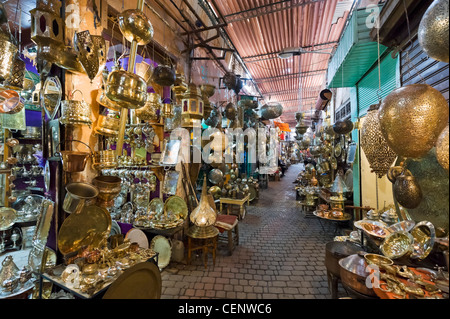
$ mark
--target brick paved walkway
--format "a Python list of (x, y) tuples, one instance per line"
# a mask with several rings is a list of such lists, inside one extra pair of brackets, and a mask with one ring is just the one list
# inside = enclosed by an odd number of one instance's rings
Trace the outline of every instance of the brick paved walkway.
[(212, 257), (208, 258), (208, 269), (204, 268), (202, 257), (194, 255), (190, 265), (173, 262), (162, 271), (162, 299), (196, 298), (269, 299), (330, 299), (324, 262), (325, 254), (325, 244), (333, 239), (333, 234), (324, 234), (318, 220), (314, 218), (306, 218), (296, 202), (293, 182), (301, 167), (293, 164), (279, 182), (269, 182), (269, 188), (260, 191), (260, 199), (249, 207), (245, 218), (239, 222), (240, 244), (229, 257), (225, 246), (218, 248), (215, 266), (212, 265)]

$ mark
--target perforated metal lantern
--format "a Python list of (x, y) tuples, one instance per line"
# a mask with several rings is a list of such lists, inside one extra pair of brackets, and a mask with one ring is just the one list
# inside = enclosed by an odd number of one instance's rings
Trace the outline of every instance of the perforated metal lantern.
[(95, 43), (90, 33), (87, 29), (86, 31), (78, 32), (75, 34), (74, 41), (75, 46), (78, 53), (78, 57), (86, 73), (91, 81), (93, 80), (98, 73), (100, 64), (99, 55), (100, 43), (96, 38)]
[(25, 62), (17, 56), (12, 66), (10, 75), (8, 77), (5, 81), (4, 86), (8, 88), (16, 90), (20, 90), (23, 89), (24, 78), (25, 74)]
[(438, 137), (448, 123), (449, 111), (448, 103), (443, 95), (437, 90), (426, 84), (413, 84), (393, 90), (383, 101), (379, 109), (379, 117), (381, 130), (386, 141), (393, 151), (399, 156), (418, 158), (425, 156), (435, 145)]
[(449, 170), (449, 125), (446, 126), (446, 127), (440, 135), (436, 144), (436, 156), (439, 163), (447, 172), (448, 174)]
[(18, 48), (5, 33), (0, 32), (0, 81), (1, 81), (9, 77), (12, 68), (18, 51)]
[(425, 13), (419, 25), (418, 34), (418, 39), (421, 46), (427, 55), (436, 60), (448, 63), (449, 61), (449, 0), (435, 0), (429, 7)]
[(203, 117), (204, 109), (204, 103), (202, 99), (200, 89), (194, 84), (192, 83), (188, 85), (188, 88), (182, 99), (182, 127), (189, 127), (200, 126)]
[(386, 174), (397, 156), (395, 152), (388, 145), (381, 131), (378, 115), (378, 111), (379, 105), (374, 105), (370, 107), (362, 127), (360, 131), (361, 135), (361, 146), (366, 156), (372, 171), (380, 178)]

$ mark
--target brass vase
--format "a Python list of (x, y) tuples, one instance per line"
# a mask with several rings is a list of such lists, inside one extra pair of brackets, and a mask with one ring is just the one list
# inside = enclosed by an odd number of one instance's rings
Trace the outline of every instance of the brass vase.
[(437, 90), (426, 84), (413, 84), (393, 90), (382, 102), (379, 111), (379, 117), (381, 130), (386, 141), (390, 148), (399, 156), (415, 158), (420, 158), (426, 155), (435, 144), (439, 135), (446, 126), (448, 122), (449, 112), (448, 104), (444, 96)]
[(395, 198), (399, 204), (406, 208), (413, 209), (419, 206), (421, 202), (423, 197), (422, 192), (420, 186), (410, 172), (406, 170), (400, 175), (396, 177), (393, 189)]
[(121, 178), (116, 176), (98, 176), (93, 179), (92, 183), (99, 191), (96, 199), (99, 206), (104, 207), (109, 207), (113, 206), (115, 197), (117, 197), (121, 190)]
[(425, 13), (419, 25), (418, 34), (418, 39), (421, 46), (427, 55), (436, 60), (449, 63), (449, 0), (434, 0)]

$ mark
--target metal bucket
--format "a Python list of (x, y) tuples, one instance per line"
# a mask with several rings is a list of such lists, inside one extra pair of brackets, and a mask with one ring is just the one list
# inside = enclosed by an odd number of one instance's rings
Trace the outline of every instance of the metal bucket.
[[(59, 151), (63, 166), (63, 170), (66, 172), (80, 172), (84, 171), (87, 161), (92, 154), (92, 152), (84, 152), (68, 150), (69, 151)], [(71, 140), (73, 141), (81, 143), (87, 146), (91, 151), (91, 148), (86, 143), (76, 140)]]
[(86, 183), (78, 182), (67, 184), (66, 189), (67, 192), (63, 204), (63, 210), (69, 214), (74, 213), (80, 212), (84, 206), (87, 200), (91, 200), (97, 196), (99, 192), (97, 188), (92, 185)]

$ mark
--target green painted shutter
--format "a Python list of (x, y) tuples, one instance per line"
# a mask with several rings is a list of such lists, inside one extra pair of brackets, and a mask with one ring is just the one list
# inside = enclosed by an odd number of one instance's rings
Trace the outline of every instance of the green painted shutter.
[[(358, 105), (358, 117), (365, 116), (370, 106), (379, 102), (379, 98), (377, 94), (379, 87), (378, 63), (376, 63), (369, 73), (368, 73), (357, 83)], [(389, 54), (386, 57), (382, 59), (380, 64), (381, 76), (381, 85), (380, 98), (384, 99), (391, 91), (397, 87), (398, 63), (398, 58), (393, 59)]]

